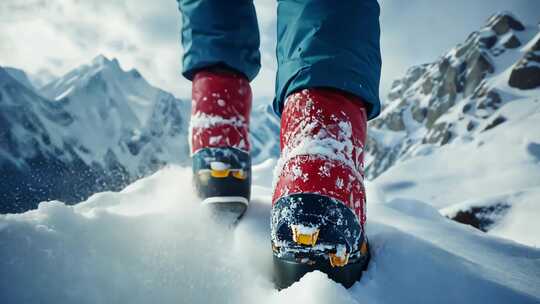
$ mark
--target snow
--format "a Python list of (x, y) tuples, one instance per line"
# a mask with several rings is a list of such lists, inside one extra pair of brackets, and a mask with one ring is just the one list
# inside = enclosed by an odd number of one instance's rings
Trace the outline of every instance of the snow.
[[(69, 162), (80, 159), (88, 166), (101, 166), (106, 168), (110, 165), (108, 160), (112, 154), (133, 178), (153, 172), (158, 163), (187, 163), (187, 122), (189, 115), (189, 105), (175, 98), (171, 95), (150, 85), (136, 70), (124, 71), (117, 60), (110, 60), (103, 56), (98, 56), (90, 64), (79, 67), (44, 87), (40, 92), (48, 100), (22, 93), (19, 100), (13, 101), (27, 106), (26, 115), (37, 116), (41, 132), (47, 135), (47, 143), (38, 133), (27, 128), (12, 127), (17, 139), (28, 139), (32, 144), (20, 148), (17, 152), (27, 159), (37, 151), (50, 155), (59, 155), (58, 150), (67, 151), (66, 143), (72, 153), (64, 153), (62, 161)], [(60, 122), (51, 118), (51, 113), (57, 113), (63, 117), (69, 117)], [(14, 125), (21, 124), (17, 115), (11, 119)]]
[[(352, 128), (351, 122), (347, 120), (339, 121), (334, 125), (330, 126), (322, 126), (318, 119), (305, 119), (311, 115), (312, 110), (309, 106), (300, 110), (305, 113), (293, 123), (295, 129), (291, 137), (284, 140), (288, 143), (283, 148), (277, 165), (274, 170), (274, 185), (276, 185), (283, 170), (290, 161), (298, 156), (311, 155), (318, 157), (325, 157), (331, 160), (338, 161), (351, 168), (356, 168), (358, 161), (354, 159), (352, 151), (359, 150), (356, 155), (360, 155), (362, 147), (357, 147), (353, 145)], [(304, 90), (299, 94), (290, 96), (287, 102), (294, 103), (296, 98), (307, 98), (308, 104), (312, 103), (310, 94), (308, 90)], [(305, 176), (298, 167), (294, 167), (292, 173), (295, 178)], [(358, 180), (363, 180), (362, 174), (356, 170), (351, 171)], [(334, 128), (335, 136), (329, 136), (328, 134), (330, 127)], [(324, 176), (325, 172), (322, 171), (318, 173)], [(338, 120), (334, 116), (333, 120)], [(299, 107), (298, 103), (294, 106)]]
[(75, 87), (73, 86), (71, 86), (62, 93), (60, 94), (56, 97), (53, 99), (56, 101), (60, 100), (66, 97), (67, 96), (73, 91)]
[(375, 181), (384, 191), (387, 198), (406, 197), (418, 199), (429, 202), (437, 208), (444, 208), (474, 198), (479, 198), (490, 194), (495, 195), (532, 187), (540, 187), (540, 164), (533, 149), (528, 148), (540, 142), (540, 133), (534, 132), (537, 128), (540, 117), (540, 98), (525, 98), (507, 104), (494, 113), (493, 117), (500, 115), (506, 118), (505, 126), (479, 133), (469, 142), (459, 141), (437, 148), (437, 153), (421, 154), (397, 164), (381, 175)]
[(318, 229), (318, 227), (312, 227), (299, 224), (300, 225), (293, 225), (293, 229), (295, 229), (297, 230), (299, 234), (308, 235), (312, 235), (316, 233)]
[(220, 171), (227, 170), (229, 168), (229, 164), (221, 162), (215, 161), (214, 161), (210, 163), (210, 166), (212, 170), (216, 170)]
[(311, 273), (287, 289), (278, 292), (273, 288), (269, 225), (271, 202), (271, 172), (276, 160), (269, 160), (253, 168), (254, 177), (253, 198), (247, 213), (235, 228), (226, 227), (212, 221), (200, 206), (192, 188), (190, 168), (170, 166), (136, 182), (120, 192), (100, 193), (75, 206), (67, 206), (60, 202), (43, 202), (38, 209), (21, 214), (0, 216), (0, 287), (4, 303), (126, 303), (358, 303), (534, 303), (540, 301), (540, 250), (488, 235), (466, 226), (448, 220), (427, 203), (399, 198), (386, 200), (375, 182), (367, 186), (370, 199), (367, 228), (373, 258), (361, 281), (348, 290), (330, 280), (321, 272)]
[(237, 117), (226, 118), (219, 116), (206, 114), (206, 113), (199, 112), (191, 116), (190, 125), (190, 129), (199, 128), (209, 128), (213, 126), (220, 125), (230, 125), (238, 127), (244, 127), (246, 123), (246, 119), (240, 115)]

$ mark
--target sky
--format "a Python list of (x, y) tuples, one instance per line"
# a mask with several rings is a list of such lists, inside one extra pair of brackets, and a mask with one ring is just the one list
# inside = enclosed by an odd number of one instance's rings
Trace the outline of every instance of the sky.
[[(180, 15), (176, 0), (0, 0), (0, 65), (20, 68), (31, 74), (47, 78), (50, 74), (60, 76), (78, 66), (89, 62), (99, 54), (118, 59), (124, 69), (137, 68), (150, 83), (183, 98), (189, 98), (191, 88), (189, 82), (181, 77)], [(413, 65), (434, 61), (457, 43), (463, 42), (472, 31), (479, 29), (492, 14), (499, 11), (511, 11), (526, 24), (537, 25), (540, 20), (540, 0), (455, 0), (451, 1), (433, 0), (380, 0), (381, 10), (381, 44), (383, 63), (380, 94), (383, 99), (390, 87), (392, 81), (400, 77)], [(256, 100), (271, 100), (274, 92), (274, 82), (276, 67), (275, 52), (276, 0), (254, 0), (257, 12), (261, 37), (262, 70), (253, 83), (253, 89)]]

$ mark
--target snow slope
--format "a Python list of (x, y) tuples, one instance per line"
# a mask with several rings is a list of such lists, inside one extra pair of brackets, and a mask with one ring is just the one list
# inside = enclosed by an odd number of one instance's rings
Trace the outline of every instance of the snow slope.
[(433, 207), (418, 201), (398, 199), (385, 200), (376, 184), (369, 185), (370, 202), (369, 206), (368, 231), (374, 257), (362, 281), (347, 290), (318, 272), (309, 274), (298, 283), (280, 292), (274, 290), (271, 281), (271, 254), (269, 238), (270, 186), (274, 160), (268, 160), (254, 168), (254, 197), (246, 215), (236, 228), (228, 228), (213, 222), (199, 207), (190, 184), (190, 169), (177, 166), (170, 166), (134, 183), (122, 191), (100, 193), (75, 206), (68, 206), (60, 202), (41, 203), (38, 209), (21, 214), (0, 215), (0, 290), (4, 303), (298, 303), (538, 303), (540, 299), (540, 250), (488, 235), (444, 218)]
[(430, 151), (420, 151), (412, 158), (395, 165), (376, 179), (375, 182), (380, 185), (387, 197), (392, 198), (398, 196), (410, 196), (429, 202), (438, 208), (446, 207), (472, 198), (476, 198), (490, 194), (504, 193), (532, 187), (540, 187), (540, 152), (537, 147), (540, 143), (540, 132), (534, 132), (540, 121), (540, 96), (509, 103), (499, 109), (497, 114), (507, 118), (504, 127), (497, 128), (480, 133), (474, 138), (459, 140), (438, 148), (436, 152)]
[(536, 132), (540, 118), (540, 97), (532, 97), (519, 100), (506, 104), (494, 113), (494, 117), (505, 117), (504, 127), (495, 128), (479, 133), (473, 138), (466, 138), (454, 141), (437, 149), (436, 153), (430, 150), (418, 152), (414, 157), (396, 164), (373, 181), (388, 200), (402, 197), (422, 200), (441, 210), (443, 214), (452, 218), (460, 211), (465, 211), (475, 207), (503, 206), (501, 210), (493, 210), (487, 214), (493, 224), (485, 229), (489, 233), (510, 238), (528, 245), (540, 247), (540, 222), (540, 202), (538, 192), (540, 188), (540, 132)]

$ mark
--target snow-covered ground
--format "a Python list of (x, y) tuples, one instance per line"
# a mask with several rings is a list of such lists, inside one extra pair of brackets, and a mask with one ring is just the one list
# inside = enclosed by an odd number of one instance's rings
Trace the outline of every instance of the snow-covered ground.
[(431, 151), (429, 145), (425, 151), (418, 150), (414, 157), (398, 163), (373, 181), (386, 199), (403, 198), (419, 199), (441, 210), (443, 214), (451, 216), (460, 210), (464, 210), (471, 206), (487, 206), (501, 203), (510, 207), (487, 233), (502, 236), (532, 246), (540, 247), (540, 158), (540, 132), (536, 132), (540, 118), (540, 97), (531, 97), (509, 103), (500, 108), (494, 116), (505, 116), (504, 127), (496, 128), (477, 134), (474, 138), (464, 138)]
[(299, 282), (280, 292), (273, 289), (269, 223), (272, 169), (277, 163), (272, 159), (254, 167), (254, 198), (247, 213), (237, 227), (229, 228), (213, 222), (200, 208), (190, 184), (191, 174), (189, 168), (170, 166), (131, 185), (121, 192), (100, 193), (75, 206), (67, 206), (59, 202), (40, 203), (39, 209), (16, 215), (0, 215), (0, 292), (3, 303), (311, 303), (538, 303), (540, 299), (540, 250), (486, 234), (475, 229), (449, 220), (426, 202), (395, 198), (386, 200), (378, 183), (369, 184), (368, 233), (372, 247), (373, 259), (362, 280), (348, 290), (330, 280), (320, 272), (308, 274)]

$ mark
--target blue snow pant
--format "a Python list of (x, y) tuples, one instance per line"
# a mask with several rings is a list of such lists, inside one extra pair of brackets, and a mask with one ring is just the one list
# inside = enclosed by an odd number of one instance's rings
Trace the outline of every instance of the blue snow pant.
[[(379, 14), (380, 10), (377, 0), (279, 0), (277, 12), (277, 53), (278, 68), (275, 91), (274, 110), (280, 116), (286, 96), (302, 88), (325, 87), (339, 89), (361, 97), (369, 105), (368, 118), (372, 119), (380, 113), (380, 101), (378, 95), (381, 67)], [(254, 79), (260, 70), (259, 33), (253, 0), (177, 0), (182, 14), (183, 74), (190, 81), (198, 70), (215, 65), (223, 65), (243, 73), (250, 81)]]

